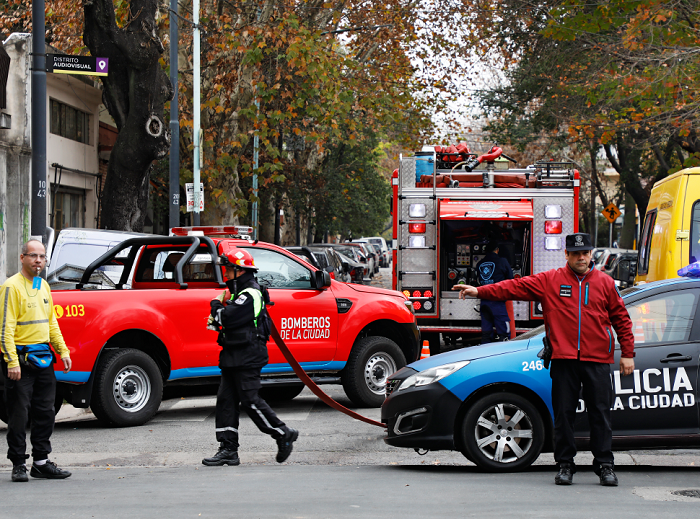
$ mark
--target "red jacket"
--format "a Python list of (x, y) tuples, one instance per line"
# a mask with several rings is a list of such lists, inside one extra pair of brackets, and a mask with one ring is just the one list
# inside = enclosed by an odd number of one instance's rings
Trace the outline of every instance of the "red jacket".
[(576, 359), (604, 363), (614, 363), (614, 340), (611, 324), (615, 331), (622, 350), (622, 357), (634, 358), (634, 342), (631, 320), (612, 278), (593, 268), (583, 276), (578, 276), (567, 264), (565, 267), (514, 280), (508, 280), (478, 288), (478, 298), (492, 300), (528, 300), (541, 301), (547, 335), (552, 345), (554, 359)]

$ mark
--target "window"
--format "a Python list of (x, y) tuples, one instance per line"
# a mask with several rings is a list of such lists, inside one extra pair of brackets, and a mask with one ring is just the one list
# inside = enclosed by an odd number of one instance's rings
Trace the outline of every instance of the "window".
[(57, 135), (86, 144), (90, 144), (89, 140), (90, 128), (90, 116), (88, 113), (81, 111), (52, 99), (50, 102), (50, 133)]
[[(136, 276), (136, 281), (176, 281), (175, 273), (177, 264), (185, 254), (187, 247), (181, 247), (176, 250), (165, 250), (161, 248), (148, 251), (148, 258), (144, 257), (140, 262), (138, 272)], [(207, 281), (212, 282), (216, 281), (215, 267), (210, 254), (206, 247), (201, 247), (188, 263), (183, 266), (183, 282)]]
[(647, 213), (647, 214), (640, 242), (639, 253), (639, 268), (638, 273), (644, 275), (648, 273), (649, 263), (649, 258), (651, 246), (653, 231), (657, 214), (656, 210), (654, 210)]
[(261, 248), (245, 248), (253, 256), (255, 264), (258, 269), (257, 278), (259, 283), (269, 288), (290, 288), (311, 289), (311, 271), (285, 255), (269, 250)]
[(647, 345), (661, 343), (669, 343), (684, 342), (688, 340), (694, 316), (697, 299), (697, 290), (682, 290), (651, 297), (631, 304), (627, 306), (632, 323), (632, 329), (636, 345)]
[(692, 215), (690, 231), (690, 240), (689, 263), (693, 263), (700, 260), (700, 201), (696, 201), (693, 205), (692, 210)]
[(54, 203), (52, 222), (56, 233), (65, 228), (72, 227), (84, 227), (84, 192), (79, 193), (63, 190), (59, 188), (53, 199)]

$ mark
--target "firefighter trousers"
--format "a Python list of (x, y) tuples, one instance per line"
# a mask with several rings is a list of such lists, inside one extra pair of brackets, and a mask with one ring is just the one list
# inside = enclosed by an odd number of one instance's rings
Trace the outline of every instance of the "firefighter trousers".
[(288, 430), (285, 424), (281, 421), (270, 407), (259, 395), (259, 390), (261, 386), (260, 368), (253, 369), (221, 368), (222, 375), (217, 395), (216, 412), (216, 440), (232, 450), (238, 450), (239, 444), (239, 435), (238, 431), (241, 406), (245, 410), (260, 431), (271, 436), (274, 440), (283, 437)]
[(496, 336), (501, 340), (506, 337), (510, 337), (509, 323), (510, 323), (505, 301), (498, 301), (482, 300), (480, 306), (482, 334), (482, 345), (494, 341), (493, 332), (495, 327)]
[(21, 377), (18, 381), (10, 380), (7, 376), (7, 364), (2, 361), (2, 369), (5, 380), (4, 398), (8, 415), (8, 429), (7, 434), (8, 452), (7, 457), (15, 465), (24, 464), (28, 456), (26, 452), (26, 429), (29, 417), (31, 417), (31, 432), (32, 456), (34, 460), (47, 459), (51, 449), (50, 438), (54, 430), (55, 414), (56, 380), (53, 365), (46, 368), (36, 369), (22, 367)]
[(552, 359), (550, 369), (550, 374), (552, 381), (552, 403), (554, 414), (554, 461), (573, 463), (577, 452), (575, 443), (574, 426), (580, 393), (585, 403), (590, 429), (590, 449), (594, 456), (594, 464), (613, 463), (612, 442), (611, 409), (613, 398), (613, 392), (610, 374), (610, 364), (568, 359)]

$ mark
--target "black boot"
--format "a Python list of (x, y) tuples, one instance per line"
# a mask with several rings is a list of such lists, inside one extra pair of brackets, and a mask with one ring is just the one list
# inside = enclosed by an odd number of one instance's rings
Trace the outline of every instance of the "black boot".
[(207, 466), (224, 466), (222, 465), (236, 466), (240, 464), (240, 461), (237, 450), (230, 448), (222, 443), (217, 453), (212, 457), (203, 459), (202, 463)]
[(618, 486), (618, 479), (614, 472), (614, 467), (612, 463), (604, 463), (600, 465), (600, 471), (599, 475), (600, 479), (600, 484), (603, 486)]
[(275, 460), (279, 463), (286, 461), (290, 455), (293, 449), (293, 442), (297, 440), (298, 436), (298, 431), (292, 428), (288, 428), (284, 436), (278, 439), (277, 438), (278, 452)]
[(555, 478), (555, 485), (571, 485), (573, 482), (573, 475), (575, 472), (573, 464), (565, 462), (559, 462), (559, 471)]

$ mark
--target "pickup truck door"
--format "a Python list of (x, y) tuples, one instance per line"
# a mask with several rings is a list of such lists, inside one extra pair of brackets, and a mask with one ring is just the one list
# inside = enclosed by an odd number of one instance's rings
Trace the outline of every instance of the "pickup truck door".
[[(326, 367), (334, 359), (337, 341), (338, 313), (336, 300), (331, 289), (317, 290), (311, 286), (311, 270), (294, 259), (277, 251), (260, 247), (245, 248), (254, 258), (255, 264), (258, 268), (257, 279), (260, 284), (268, 287), (273, 306), (267, 308), (283, 340), (294, 356), (306, 370)], [(291, 369), (274, 342), (268, 341), (269, 364), (262, 372), (283, 372)]]

